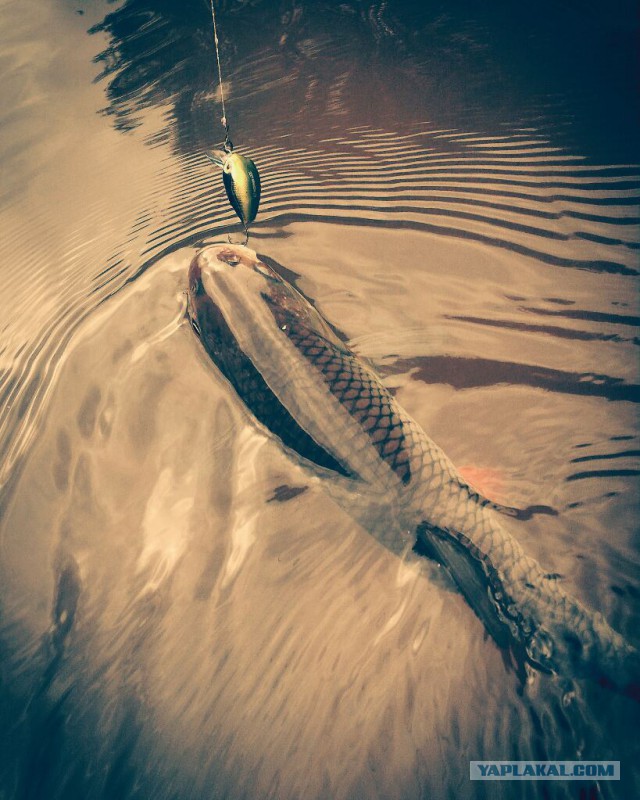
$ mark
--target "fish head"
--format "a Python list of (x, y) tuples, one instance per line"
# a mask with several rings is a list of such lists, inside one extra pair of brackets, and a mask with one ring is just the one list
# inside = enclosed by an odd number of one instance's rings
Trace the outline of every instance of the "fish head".
[[(322, 414), (325, 403), (321, 396), (326, 393), (321, 375), (312, 369), (307, 355), (300, 348), (302, 340), (313, 339), (315, 349), (324, 347), (329, 357), (333, 357), (344, 345), (310, 303), (289, 283), (251, 249), (237, 245), (214, 245), (200, 252), (193, 261), (189, 271), (188, 308), (193, 326), (210, 358), (258, 422), (278, 437), (287, 448), (327, 474), (352, 480), (355, 474), (344, 454), (337, 452), (334, 446), (335, 435), (322, 431), (315, 421), (319, 419), (332, 430), (330, 415)], [(315, 408), (313, 399), (319, 397), (320, 408)]]
[(230, 351), (239, 349), (235, 324), (248, 312), (249, 301), (253, 291), (250, 285), (258, 260), (255, 252), (246, 247), (237, 245), (214, 245), (200, 252), (190, 264), (188, 282), (188, 309), (192, 325), (213, 361), (227, 377), (231, 377), (232, 363), (227, 363)]
[(192, 262), (189, 273), (189, 295), (192, 317), (198, 324), (201, 337), (207, 334), (212, 344), (215, 337), (228, 341), (230, 336), (246, 350), (248, 358), (259, 359), (267, 343), (271, 347), (269, 358), (276, 358), (281, 340), (287, 340), (290, 328), (314, 330), (334, 346), (343, 349), (344, 345), (307, 299), (251, 249), (244, 245), (212, 245), (200, 252)]
[(192, 324), (210, 358), (257, 420), (278, 436), (286, 446), (317, 466), (345, 476), (354, 474), (343, 457), (334, 451), (331, 434), (320, 431), (315, 421), (319, 419), (330, 428), (330, 415), (320, 413), (325, 401), (320, 399), (320, 409), (313, 411), (313, 398), (322, 398), (327, 392), (321, 374), (310, 367), (309, 357), (304, 351), (306, 341), (313, 342), (313, 351), (323, 349), (331, 359), (344, 350), (344, 344), (313, 307), (299, 292), (251, 249), (238, 245), (214, 245), (200, 252), (193, 260), (189, 272), (188, 306)]

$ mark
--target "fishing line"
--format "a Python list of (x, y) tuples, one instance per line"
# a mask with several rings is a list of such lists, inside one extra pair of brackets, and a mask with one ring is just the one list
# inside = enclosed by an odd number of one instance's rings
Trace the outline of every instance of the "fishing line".
[(214, 5), (214, 0), (210, 0), (214, 40), (222, 109), (222, 115), (221, 122), (225, 130), (224, 150), (215, 150), (206, 154), (210, 161), (222, 169), (223, 182), (229, 201), (242, 223), (245, 235), (244, 245), (248, 239), (248, 227), (256, 217), (260, 201), (261, 185), (259, 173), (255, 164), (251, 159), (233, 151), (233, 145), (229, 136), (229, 127), (226, 113), (224, 91), (219, 50), (219, 43)]
[(225, 134), (224, 147), (227, 152), (233, 151), (233, 145), (229, 137), (229, 127), (226, 116), (224, 93), (219, 52), (219, 44), (213, 0), (210, 0), (210, 4), (213, 26), (214, 41), (218, 73), (221, 101), (223, 116), (222, 114), (221, 122), (225, 130)]

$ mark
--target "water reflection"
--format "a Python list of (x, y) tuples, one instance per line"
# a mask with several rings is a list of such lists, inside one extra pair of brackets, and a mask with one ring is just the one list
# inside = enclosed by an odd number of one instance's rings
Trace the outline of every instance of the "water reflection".
[[(310, 117), (377, 126), (384, 120), (392, 129), (417, 121), (432, 120), (446, 127), (464, 120), (466, 129), (496, 130), (502, 123), (534, 125), (540, 130), (551, 124), (557, 137), (593, 156), (624, 163), (637, 158), (632, 110), (637, 104), (633, 77), (637, 68), (637, 53), (633, 45), (637, 24), (631, 1), (621, 0), (603, 11), (593, 4), (579, 9), (571, 3), (537, 5), (535, 14), (511, 2), (494, 2), (490, 8), (478, 8), (475, 3), (349, 2), (304, 3), (299, 0), (282, 0), (277, 4), (234, 2), (218, 4), (223, 65), (235, 130), (254, 130), (248, 118), (258, 116), (263, 123), (262, 140), (285, 130), (309, 129)], [(172, 108), (166, 127), (176, 146), (188, 152), (195, 146), (211, 145), (212, 123), (216, 118), (213, 44), (208, 0), (181, 7), (169, 1), (128, 0), (90, 30), (109, 34), (111, 44), (96, 57), (108, 82), (109, 112), (123, 130), (142, 123), (141, 110), (155, 104)]]
[[(200, 357), (183, 319), (182, 290), (192, 250), (230, 230), (234, 217), (202, 151), (221, 139), (208, 3), (155, 2), (86, 3), (83, 10), (52, 0), (35, 4), (7, 4), (3, 120), (2, 297), (0, 399), (1, 507), (0, 643), (3, 667), (0, 792), (11, 798), (358, 798), (478, 797), (466, 778), (471, 756), (622, 758), (623, 786), (586, 789), (609, 798), (638, 794), (633, 762), (637, 707), (595, 687), (568, 687), (543, 678), (522, 687), (460, 597), (426, 566), (421, 570), (386, 553), (336, 508), (274, 441), (255, 429), (218, 375)], [(401, 402), (455, 461), (498, 475), (503, 499), (521, 506), (549, 504), (559, 516), (537, 516), (518, 527), (522, 545), (632, 641), (640, 616), (637, 539), (637, 371), (638, 175), (634, 36), (638, 33), (631, 2), (515, 4), (348, 2), (226, 2), (218, 8), (233, 141), (256, 159), (266, 185), (251, 244), (279, 263), (333, 324), (381, 370)], [(545, 787), (549, 797), (577, 795), (566, 785)], [(486, 796), (514, 796), (505, 783)], [(540, 797), (539, 785), (529, 784), (521, 796)]]

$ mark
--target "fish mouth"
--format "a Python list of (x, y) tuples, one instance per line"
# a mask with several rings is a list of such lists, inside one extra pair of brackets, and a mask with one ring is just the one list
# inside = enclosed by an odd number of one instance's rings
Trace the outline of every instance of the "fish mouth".
[(201, 272), (203, 268), (208, 268), (215, 272), (225, 271), (227, 267), (234, 267), (241, 265), (248, 267), (253, 267), (259, 260), (255, 251), (243, 245), (223, 244), (215, 244), (206, 248), (198, 253), (192, 262), (190, 269), (190, 274), (195, 268)]
[(257, 253), (246, 245), (222, 244), (214, 244), (199, 252), (191, 264), (189, 275), (189, 281), (190, 287), (192, 282), (191, 277), (197, 275), (200, 280), (203, 269), (207, 269), (213, 273), (226, 273), (229, 268), (242, 267), (257, 273), (275, 282), (283, 284), (283, 280), (276, 271), (259, 259)]

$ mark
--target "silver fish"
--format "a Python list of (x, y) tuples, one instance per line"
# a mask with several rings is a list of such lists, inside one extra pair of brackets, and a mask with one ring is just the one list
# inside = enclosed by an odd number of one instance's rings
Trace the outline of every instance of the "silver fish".
[(480, 496), (463, 479), (449, 459), (387, 391), (373, 371), (342, 342), (316, 310), (297, 291), (247, 247), (215, 245), (197, 254), (189, 270), (189, 315), (208, 354), (256, 418), (321, 479), (328, 492), (390, 549), (399, 552), (407, 548), (403, 531), (411, 531), (420, 546), (444, 565), (497, 644), (509, 646), (537, 669), (579, 677), (588, 676), (639, 699), (640, 671), (638, 652), (607, 624), (602, 614), (588, 609), (562, 589), (559, 582), (526, 553), (508, 530), (504, 509)]

